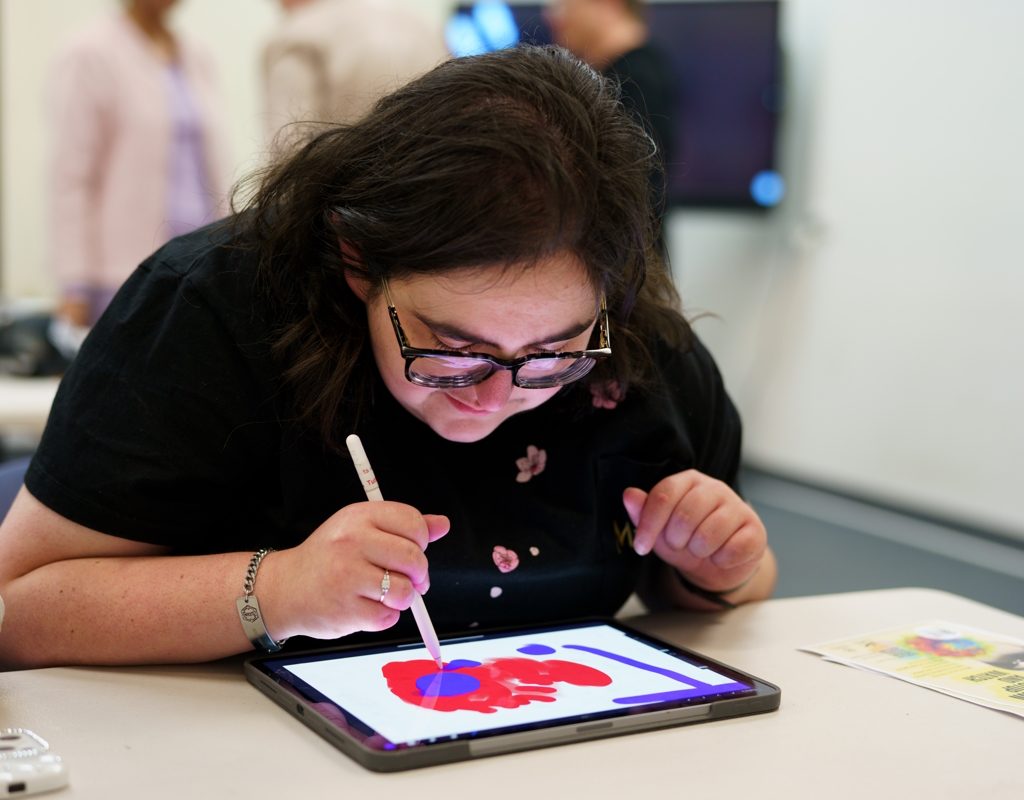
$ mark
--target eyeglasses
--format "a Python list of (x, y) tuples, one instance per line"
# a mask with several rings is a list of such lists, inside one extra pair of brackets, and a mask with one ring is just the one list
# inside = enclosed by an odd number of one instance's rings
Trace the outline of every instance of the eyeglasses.
[(461, 388), (481, 383), (498, 370), (509, 370), (512, 374), (512, 383), (516, 386), (529, 389), (546, 389), (567, 384), (586, 376), (600, 359), (611, 356), (609, 325), (606, 301), (602, 296), (598, 318), (598, 348), (579, 351), (529, 354), (516, 359), (504, 359), (483, 353), (411, 347), (403, 330), (386, 280), (382, 278), (382, 285), (390, 317), (405, 365), (405, 377), (415, 385), (433, 388)]

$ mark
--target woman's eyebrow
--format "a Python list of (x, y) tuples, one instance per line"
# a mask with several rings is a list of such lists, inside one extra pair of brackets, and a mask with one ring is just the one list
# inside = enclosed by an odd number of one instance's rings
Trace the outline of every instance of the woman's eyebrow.
[[(496, 343), (492, 342), (483, 337), (452, 324), (433, 320), (422, 314), (414, 314), (420, 321), (437, 335), (443, 336), (465, 342), (493, 347), (501, 347)], [(584, 322), (574, 324), (545, 338), (534, 341), (525, 345), (526, 348), (570, 340), (580, 335), (595, 323), (596, 317)]]

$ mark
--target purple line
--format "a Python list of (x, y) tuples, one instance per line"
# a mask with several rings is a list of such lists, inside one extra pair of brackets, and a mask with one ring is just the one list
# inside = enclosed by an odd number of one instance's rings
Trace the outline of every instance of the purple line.
[(705, 683), (671, 670), (635, 660), (625, 656), (591, 647), (579, 645), (562, 645), (567, 649), (575, 649), (611, 659), (630, 666), (656, 673), (695, 688), (716, 689), (714, 685)]

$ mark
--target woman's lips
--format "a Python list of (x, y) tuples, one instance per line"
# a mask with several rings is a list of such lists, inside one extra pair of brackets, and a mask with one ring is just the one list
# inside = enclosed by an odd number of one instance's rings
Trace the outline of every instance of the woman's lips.
[(445, 396), (457, 411), (464, 414), (475, 416), (487, 416), (493, 412), (484, 409), (480, 409), (469, 405), (446, 393)]

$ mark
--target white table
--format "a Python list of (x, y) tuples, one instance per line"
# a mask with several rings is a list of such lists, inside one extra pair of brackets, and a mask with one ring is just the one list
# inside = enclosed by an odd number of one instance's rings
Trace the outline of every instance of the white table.
[(1024, 638), (1024, 619), (947, 593), (917, 588), (774, 600), (715, 615), (662, 615), (633, 620), (642, 628), (780, 684), (784, 692), (779, 712), (392, 774), (376, 774), (364, 770), (251, 687), (243, 678), (238, 660), (198, 666), (137, 668), (67, 668), (0, 673), (0, 726), (27, 726), (45, 737), (70, 766), (71, 786), (54, 798), (353, 798), (358, 800), (491, 798), (692, 798), (700, 800), (719, 798), (990, 798), (1000, 800), (1024, 797), (1024, 720), (892, 679), (829, 663), (796, 648), (834, 638), (937, 617)]

